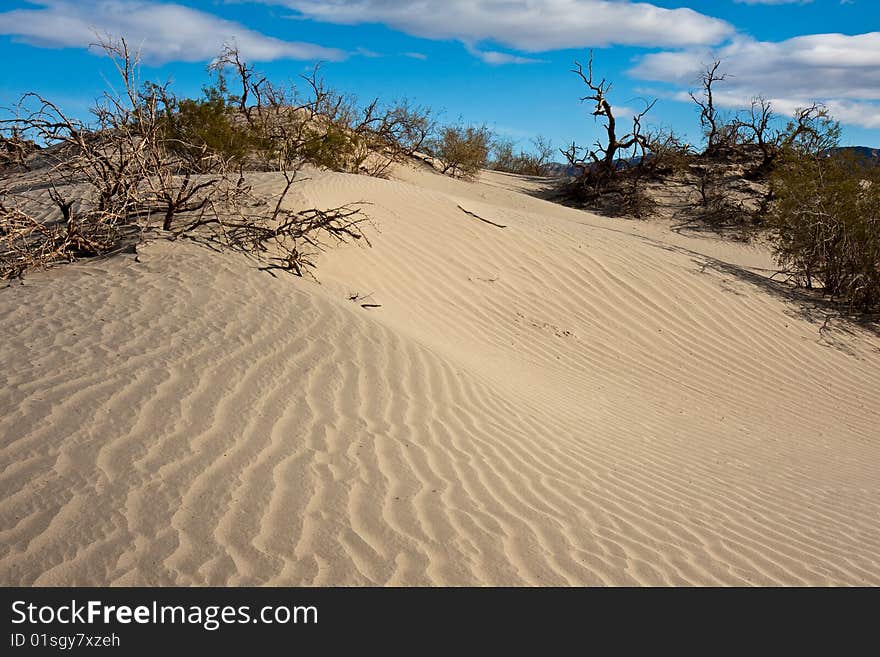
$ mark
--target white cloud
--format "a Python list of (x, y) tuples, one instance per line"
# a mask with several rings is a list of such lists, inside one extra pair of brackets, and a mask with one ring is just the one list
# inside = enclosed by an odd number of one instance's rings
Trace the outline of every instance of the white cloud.
[(541, 63), (542, 60), (519, 56), (507, 53), (496, 51), (482, 51), (467, 44), (466, 48), (470, 54), (480, 59), (484, 62), (491, 65), (518, 64)]
[(715, 44), (732, 35), (734, 30), (728, 23), (686, 8), (666, 9), (647, 3), (624, 0), (277, 0), (260, 0), (268, 4), (280, 4), (297, 11), (301, 17), (338, 24), (381, 23), (415, 36), (433, 39), (456, 39), (468, 44), (490, 41), (521, 51), (534, 53), (560, 49), (607, 46), (612, 44), (673, 47)]
[(856, 125), (870, 129), (880, 129), (880, 104), (840, 100), (828, 100), (827, 105), (832, 115), (842, 123), (847, 124)]
[(761, 95), (774, 100), (778, 110), (786, 112), (815, 100), (825, 102), (842, 122), (874, 128), (880, 125), (880, 31), (858, 35), (822, 34), (797, 37), (779, 42), (763, 42), (740, 36), (715, 51), (700, 49), (654, 53), (644, 56), (629, 73), (638, 78), (671, 83), (682, 88), (694, 87), (705, 64), (715, 59), (723, 60), (722, 68), (730, 75), (726, 81), (717, 85), (719, 103), (731, 107), (741, 106), (754, 96)]
[(31, 0), (40, 8), (15, 10), (0, 13), (0, 33), (30, 44), (45, 47), (85, 47), (96, 41), (96, 33), (126, 37), (131, 45), (138, 46), (145, 61), (158, 64), (170, 61), (207, 61), (216, 55), (224, 42), (235, 42), (244, 56), (251, 61), (268, 61), (280, 59), (312, 60), (317, 59), (338, 60), (347, 56), (342, 51), (308, 43), (286, 41), (261, 34), (236, 23), (185, 6), (140, 0), (99, 0), (84, 2), (65, 0)]
[(767, 5), (794, 4), (808, 4), (813, 2), (813, 0), (733, 0), (737, 3), (741, 4), (756, 5), (756, 4)]
[(756, 94), (771, 91), (798, 95), (880, 100), (880, 31), (858, 35), (826, 34), (803, 36), (779, 42), (763, 42), (740, 36), (717, 50), (689, 50), (654, 53), (644, 56), (631, 73), (640, 78), (689, 85), (694, 83), (705, 64), (713, 59), (722, 59), (724, 70), (732, 76), (727, 86), (752, 88)]
[(519, 64), (538, 63), (542, 60), (531, 58), (523, 57), (497, 51), (479, 51), (471, 50), (472, 53), (486, 63), (493, 65), (512, 64)]

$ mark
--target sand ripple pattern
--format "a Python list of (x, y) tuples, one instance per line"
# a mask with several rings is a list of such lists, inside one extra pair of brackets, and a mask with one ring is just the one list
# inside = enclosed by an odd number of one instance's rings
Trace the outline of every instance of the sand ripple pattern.
[[(373, 250), (347, 246), (321, 256), (321, 285), (260, 272), (244, 259), (214, 255), (190, 244), (153, 243), (138, 256), (61, 268), (0, 292), (0, 492), (0, 584), (357, 585), (771, 585), (880, 585), (880, 339), (837, 330), (829, 340), (782, 299), (711, 263), (745, 267), (767, 256), (748, 247), (693, 241), (560, 208), (491, 183), (470, 185), (410, 172), (394, 182), (320, 173), (303, 188), (308, 201), (324, 204), (369, 199), (377, 228)], [(509, 227), (497, 229), (461, 214), (458, 204)], [(364, 309), (346, 297), (369, 293), (380, 308)], [(268, 174), (256, 182), (269, 188), (278, 181)]]

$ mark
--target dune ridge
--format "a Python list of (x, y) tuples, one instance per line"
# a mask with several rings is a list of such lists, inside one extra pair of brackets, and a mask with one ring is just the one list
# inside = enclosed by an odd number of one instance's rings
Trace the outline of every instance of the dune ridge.
[[(390, 181), (315, 171), (294, 200), (320, 206), (364, 200), (374, 221), (371, 249), (346, 244), (319, 257), (317, 283), (260, 272), (252, 261), (185, 243), (152, 242), (132, 255), (59, 268), (0, 292), (0, 387), (2, 584), (348, 585), (824, 585), (880, 583), (880, 338), (863, 330), (808, 321), (799, 305), (759, 285), (772, 260), (762, 247), (677, 235), (662, 225), (608, 220), (525, 195), (535, 182), (488, 172), (475, 184), (402, 167)], [(253, 183), (269, 193), (278, 185), (278, 176), (260, 173)], [(478, 221), (460, 208), (502, 225), (504, 229)]]

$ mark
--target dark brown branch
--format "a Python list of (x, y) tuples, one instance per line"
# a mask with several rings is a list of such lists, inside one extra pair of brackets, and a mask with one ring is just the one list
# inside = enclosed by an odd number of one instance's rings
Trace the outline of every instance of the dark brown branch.
[(506, 225), (502, 225), (489, 220), (482, 217), (464, 208), (460, 205), (458, 205), (458, 209), (459, 209), (466, 214), (475, 218), (483, 222), (502, 229), (507, 227)]

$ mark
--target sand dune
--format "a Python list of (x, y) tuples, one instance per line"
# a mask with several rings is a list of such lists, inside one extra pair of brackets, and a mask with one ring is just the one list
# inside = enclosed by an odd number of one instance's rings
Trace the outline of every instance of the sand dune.
[[(837, 322), (822, 331), (799, 304), (761, 284), (773, 261), (762, 247), (675, 234), (659, 223), (610, 220), (548, 203), (524, 193), (538, 182), (490, 173), (473, 185), (410, 168), (388, 180), (318, 172), (300, 187), (298, 200), (323, 206), (360, 200), (370, 202), (372, 249), (350, 244), (320, 256), (317, 282), (270, 275), (240, 256), (215, 254), (190, 243), (151, 242), (134, 255), (61, 267), (0, 291), (0, 455), (0, 584), (248, 585), (479, 585), (880, 584), (880, 337)], [(261, 173), (254, 182), (271, 192), (279, 178)], [(483, 223), (460, 208), (500, 225)]]

